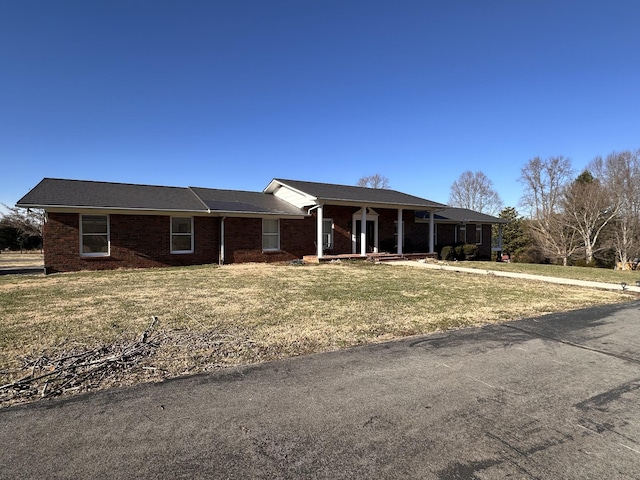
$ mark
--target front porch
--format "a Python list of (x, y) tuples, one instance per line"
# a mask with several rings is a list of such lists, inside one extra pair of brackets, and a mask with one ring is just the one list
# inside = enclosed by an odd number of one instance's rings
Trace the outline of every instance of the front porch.
[(363, 261), (378, 262), (398, 260), (419, 260), (428, 258), (437, 260), (437, 253), (408, 253), (402, 254), (383, 252), (377, 253), (369, 253), (363, 256), (359, 254), (349, 254), (323, 255), (321, 258), (316, 255), (303, 255), (303, 261), (307, 263), (322, 263), (336, 261), (361, 260)]

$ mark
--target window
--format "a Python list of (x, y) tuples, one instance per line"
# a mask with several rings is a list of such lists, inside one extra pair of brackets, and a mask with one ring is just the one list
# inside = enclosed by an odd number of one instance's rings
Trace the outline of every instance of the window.
[(466, 224), (465, 226), (464, 224), (459, 226), (459, 238), (455, 240), (458, 242), (465, 243), (466, 243)]
[[(398, 244), (398, 223), (396, 220), (394, 223), (394, 247), (397, 248)], [(402, 239), (402, 246), (405, 247), (405, 223), (403, 220), (402, 225), (402, 234), (403, 232)]]
[(478, 224), (476, 226), (476, 244), (480, 245), (481, 243), (482, 245), (482, 225)]
[(106, 256), (110, 255), (110, 247), (109, 224), (108, 215), (80, 215), (80, 250), (81, 256), (91, 257)]
[(262, 247), (263, 251), (275, 251), (279, 250), (280, 246), (279, 231), (279, 219), (263, 219), (262, 224)]
[(322, 233), (323, 243), (323, 250), (329, 250), (333, 249), (333, 219), (323, 219)]
[(171, 217), (171, 253), (193, 253), (193, 217)]

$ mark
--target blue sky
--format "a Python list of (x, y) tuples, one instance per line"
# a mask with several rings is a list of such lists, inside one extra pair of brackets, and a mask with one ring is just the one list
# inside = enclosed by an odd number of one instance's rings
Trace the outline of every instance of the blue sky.
[(44, 177), (249, 190), (262, 190), (273, 177), (354, 185), (361, 176), (380, 173), (388, 177), (392, 188), (440, 202), (447, 202), (451, 184), (466, 170), (485, 172), (507, 205), (516, 207), (521, 195), (520, 170), (531, 157), (568, 156), (579, 171), (595, 156), (640, 147), (640, 3), (635, 0), (589, 1), (514, 0), (402, 1), (353, 0), (105, 1), (25, 0), (0, 3), (0, 202), (12, 205)]

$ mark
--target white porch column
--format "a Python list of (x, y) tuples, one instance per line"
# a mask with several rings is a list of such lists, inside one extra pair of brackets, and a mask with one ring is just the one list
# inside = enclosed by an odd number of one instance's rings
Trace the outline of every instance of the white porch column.
[(366, 218), (367, 208), (363, 206), (361, 212), (361, 232), (360, 236), (361, 242), (361, 247), (360, 252), (361, 256), (366, 256)]
[(435, 252), (435, 246), (434, 235), (435, 229), (434, 224), (434, 214), (433, 210), (429, 210), (429, 253), (432, 253), (431, 254)]
[(226, 217), (222, 217), (220, 223), (220, 243), (219, 260), (219, 264), (222, 265), (224, 264), (225, 248), (225, 221)]
[(402, 223), (403, 215), (403, 209), (398, 209), (397, 226), (397, 254), (402, 256), (403, 252), (403, 248), (402, 247), (404, 234), (403, 227), (403, 221)]
[(317, 235), (316, 239), (317, 251), (317, 257), (320, 259), (323, 255), (323, 205), (319, 205), (316, 210), (317, 214)]
[(498, 247), (500, 252), (502, 253), (503, 249), (503, 224), (499, 224), (498, 229)]

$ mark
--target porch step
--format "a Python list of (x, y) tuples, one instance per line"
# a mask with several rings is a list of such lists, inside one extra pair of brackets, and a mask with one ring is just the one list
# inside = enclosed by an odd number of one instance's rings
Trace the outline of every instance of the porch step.
[(403, 255), (401, 254), (383, 253), (378, 253), (374, 254), (368, 254), (366, 258), (367, 261), (373, 262), (396, 261), (400, 260), (404, 260), (408, 259)]
[(399, 255), (395, 253), (371, 253), (364, 256), (364, 257), (358, 254), (348, 254), (326, 255), (319, 259), (314, 255), (307, 255), (303, 256), (303, 261), (306, 263), (320, 263), (345, 260), (364, 260), (374, 262), (394, 261), (405, 260), (417, 260), (431, 258), (437, 259), (437, 254), (421, 253), (412, 253)]

